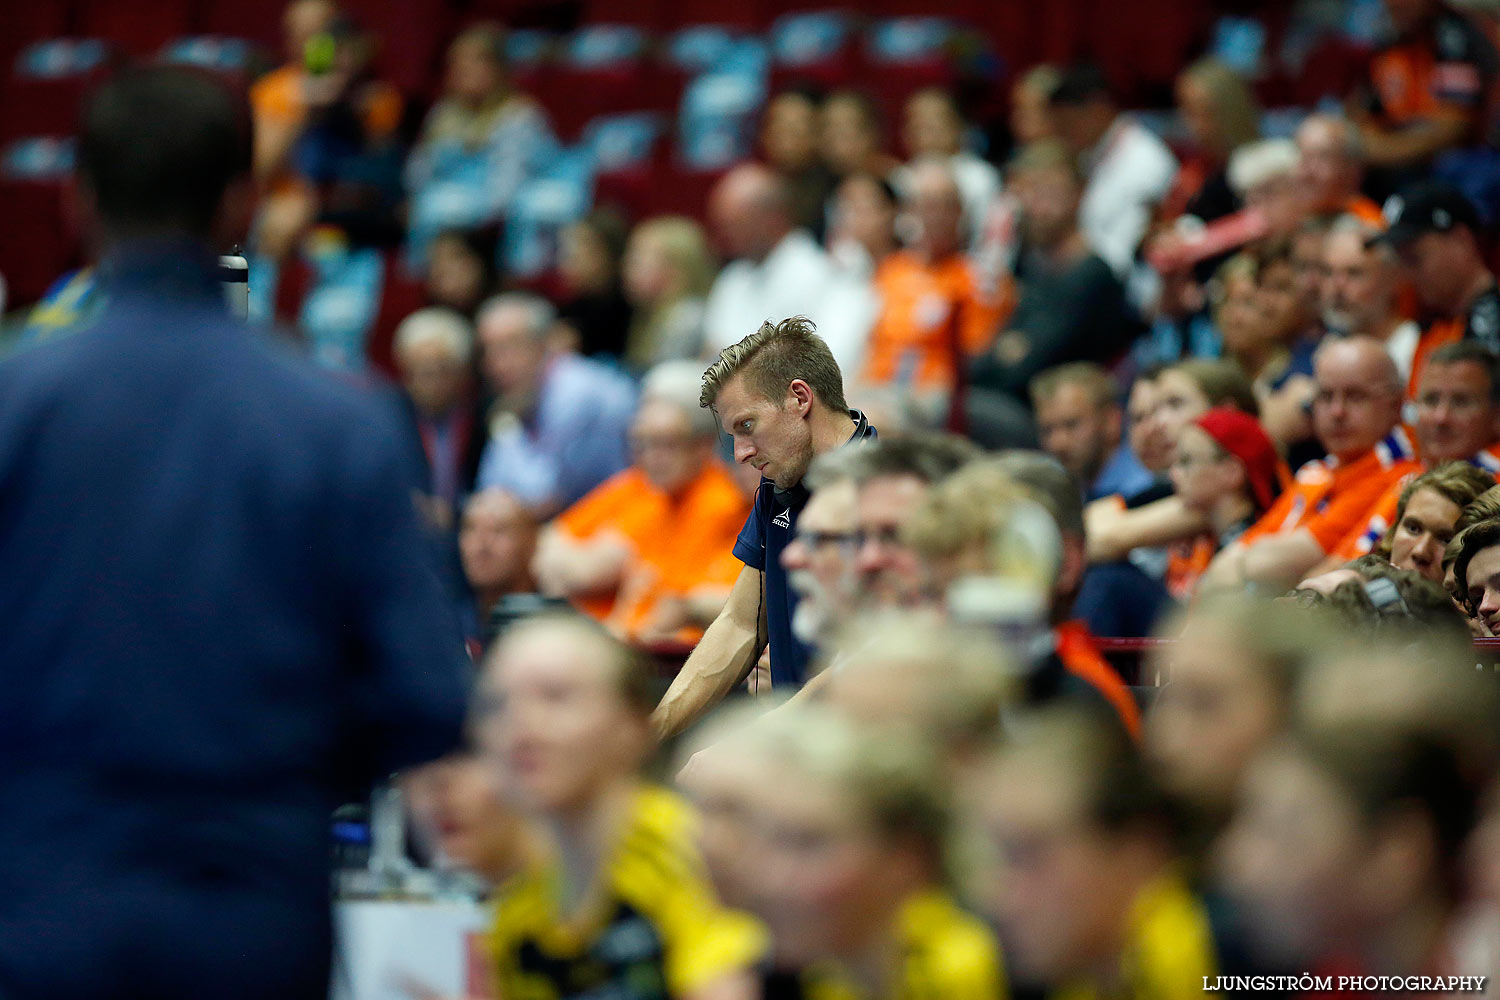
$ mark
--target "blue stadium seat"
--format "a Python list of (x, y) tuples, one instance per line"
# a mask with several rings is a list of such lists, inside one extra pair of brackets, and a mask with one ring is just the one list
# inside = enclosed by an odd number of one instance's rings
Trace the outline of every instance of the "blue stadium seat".
[(789, 78), (808, 79), (831, 85), (846, 83), (853, 72), (849, 42), (852, 31), (849, 16), (839, 11), (815, 11), (787, 14), (777, 19), (770, 30), (769, 39), (772, 64), (779, 74)]
[(700, 171), (719, 170), (747, 157), (753, 149), (756, 119), (766, 95), (767, 83), (763, 73), (728, 70), (701, 76), (691, 83), (684, 94), (679, 120), (679, 152), (685, 166)]
[(245, 71), (252, 55), (253, 47), (247, 40), (239, 38), (207, 35), (196, 35), (174, 40), (164, 47), (160, 55), (161, 61), (200, 67), (220, 73), (231, 74)]
[(0, 177), (12, 181), (61, 183), (70, 175), (75, 161), (76, 144), (73, 138), (32, 137), (15, 141), (0, 151)]
[(507, 216), (499, 263), (505, 273), (522, 281), (538, 281), (555, 265), (558, 237), (562, 229), (585, 214), (591, 206), (593, 189), (593, 159), (591, 150), (581, 145), (562, 151), (553, 159), (544, 175), (528, 181), (521, 187)]
[(663, 116), (652, 111), (598, 117), (587, 125), (582, 133), (581, 145), (589, 151), (596, 174), (642, 169), (649, 165), (654, 147), (663, 130)]
[(875, 23), (867, 32), (865, 38), (866, 59), (873, 66), (907, 66), (945, 59), (955, 31), (954, 25), (945, 18), (931, 17), (907, 17), (889, 19)]

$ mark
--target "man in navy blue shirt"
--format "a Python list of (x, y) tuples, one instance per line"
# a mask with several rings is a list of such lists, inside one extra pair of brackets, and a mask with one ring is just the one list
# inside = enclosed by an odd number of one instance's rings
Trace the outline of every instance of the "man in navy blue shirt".
[(323, 998), (330, 971), (329, 821), (332, 808), (396, 769), (446, 753), (460, 737), (465, 691), (461, 636), (421, 537), (393, 413), (280, 352), (227, 312), (211, 248), (247, 201), (250, 148), (247, 110), (214, 81), (186, 69), (154, 68), (117, 74), (88, 104), (79, 145), (79, 188), (106, 305), (96, 317), (0, 362), (0, 831), (0, 996), (7, 998)]
[(762, 475), (752, 511), (734, 547), (734, 555), (745, 564), (725, 606), (680, 671), (653, 716), (653, 726), (663, 739), (681, 732), (720, 701), (747, 676), (769, 644), (773, 688), (796, 689), (805, 679), (809, 650), (794, 636), (791, 625), (797, 599), (780, 556), (794, 537), (796, 521), (809, 496), (801, 481), (814, 457), (876, 436), (863, 414), (846, 407), (841, 374), (830, 350), (805, 317), (793, 317), (777, 323), (765, 322), (757, 332), (724, 350), (705, 374), (701, 405), (712, 408), (733, 439), (736, 462), (752, 464)]

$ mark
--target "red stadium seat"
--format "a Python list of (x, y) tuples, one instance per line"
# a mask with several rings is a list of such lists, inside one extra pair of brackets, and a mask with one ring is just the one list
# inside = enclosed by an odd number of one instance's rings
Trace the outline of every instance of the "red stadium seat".
[(77, 128), (82, 101), (96, 77), (92, 75), (55, 79), (11, 79), (0, 85), (0, 143), (24, 136), (62, 137), (74, 134)]
[(60, 184), (41, 184), (0, 180), (0, 219), (4, 220), (5, 236), (0, 242), (0, 274), (4, 275), (8, 288), (8, 308), (34, 303), (59, 276), (78, 265), (78, 245), (65, 203), (64, 186)]
[(64, 3), (26, 2), (17, 1), (0, 3), (0, 79), (12, 74), (15, 56), (34, 42), (63, 35), (67, 32), (67, 8)]
[(631, 25), (654, 31), (670, 26), (671, 22), (680, 22), (680, 15), (674, 5), (662, 0), (585, 0), (580, 21), (585, 24), (616, 24)]
[(193, 32), (193, 0), (76, 0), (75, 32), (86, 37), (104, 38), (123, 50), (137, 57), (151, 57), (168, 41)]
[(401, 252), (389, 250), (386, 254), (386, 270), (380, 306), (366, 343), (366, 355), (371, 365), (393, 379), (398, 377), (393, 357), (394, 331), (401, 321), (413, 312), (427, 304), (426, 292), (422, 281), (408, 275), (401, 263)]
[(746, 0), (734, 3), (725, 3), (720, 0), (679, 0), (672, 23), (663, 27), (669, 29), (696, 24), (710, 24), (745, 30), (758, 30), (767, 26), (774, 17), (769, 0)]
[(557, 59), (538, 75), (531, 85), (531, 91), (545, 107), (560, 138), (572, 142), (588, 122), (600, 116), (637, 111), (665, 109), (668, 102), (663, 77), (657, 66), (645, 54), (646, 37), (633, 25), (589, 25), (562, 39)]
[(283, 5), (274, 2), (246, 3), (241, 0), (200, 0), (193, 30), (196, 34), (244, 38), (275, 54), (279, 63), (283, 46), (281, 24)]
[(360, 25), (372, 33), (378, 44), (376, 62), (384, 77), (409, 94), (431, 94), (438, 79), (441, 56), (455, 25), (453, 13), (448, 6), (438, 3), (425, 3), (420, 0), (349, 0), (345, 7)]

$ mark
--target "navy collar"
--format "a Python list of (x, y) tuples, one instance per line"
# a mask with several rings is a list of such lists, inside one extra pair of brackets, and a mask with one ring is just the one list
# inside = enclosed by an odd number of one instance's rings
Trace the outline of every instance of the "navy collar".
[(876, 439), (878, 435), (876, 429), (871, 425), (863, 412), (855, 409), (849, 409), (849, 416), (855, 423), (855, 428), (847, 444), (859, 443)]
[(100, 261), (97, 270), (100, 282), (114, 290), (127, 293), (134, 291), (190, 297), (220, 295), (217, 257), (207, 245), (189, 236), (144, 238), (124, 241), (111, 248)]

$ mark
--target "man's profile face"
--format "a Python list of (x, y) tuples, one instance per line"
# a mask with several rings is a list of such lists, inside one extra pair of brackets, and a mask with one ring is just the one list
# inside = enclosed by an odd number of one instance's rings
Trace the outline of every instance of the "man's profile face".
[(1172, 462), (1171, 444), (1156, 432), (1153, 416), (1161, 398), (1156, 379), (1137, 378), (1131, 389), (1127, 404), (1130, 448), (1140, 462), (1153, 473), (1164, 474)]
[(782, 553), (782, 562), (789, 574), (789, 582), (800, 598), (793, 620), (793, 629), (803, 641), (813, 643), (850, 610), (854, 600), (853, 565), (857, 504), (857, 491), (852, 479), (826, 484), (813, 493), (797, 521), (795, 537)]
[(1360, 234), (1339, 232), (1328, 236), (1324, 250), (1325, 276), (1322, 284), (1321, 305), (1327, 324), (1350, 333), (1378, 335), (1378, 325), (1389, 316), (1397, 285), (1391, 268), (1382, 260), (1380, 249), (1365, 249)]
[(1468, 603), (1473, 612), (1482, 622), (1492, 635), (1500, 634), (1500, 546), (1492, 546), (1476, 553), (1469, 562), (1466, 574)]
[(861, 485), (858, 496), (855, 563), (863, 604), (881, 607), (911, 607), (921, 596), (925, 574), (920, 560), (914, 551), (900, 539), (900, 529), (924, 497), (928, 485), (912, 474), (877, 477)]
[(1471, 256), (1462, 233), (1457, 231), (1441, 232), (1425, 232), (1398, 248), (1398, 256), (1409, 274), (1422, 304), (1446, 316), (1461, 307), (1470, 271)]
[(1416, 397), (1417, 409), (1416, 431), (1423, 459), (1431, 466), (1457, 460), (1467, 460), (1496, 440), (1497, 409), (1491, 399), (1490, 380), (1484, 366), (1476, 362), (1463, 361), (1451, 363), (1430, 363), (1424, 368)]
[(1114, 411), (1115, 419), (1111, 420), (1111, 408), (1097, 406), (1087, 390), (1081, 385), (1065, 383), (1048, 396), (1037, 400), (1036, 410), (1039, 438), (1042, 449), (1055, 458), (1084, 486), (1093, 482), (1108, 453), (1118, 442), (1119, 430), (1118, 411)]
[(723, 428), (733, 439), (735, 462), (752, 466), (780, 489), (788, 489), (799, 483), (813, 457), (810, 423), (808, 419), (811, 404), (798, 399), (790, 387), (784, 400), (774, 401), (757, 391), (743, 373), (731, 377), (721, 388), (714, 407)]

